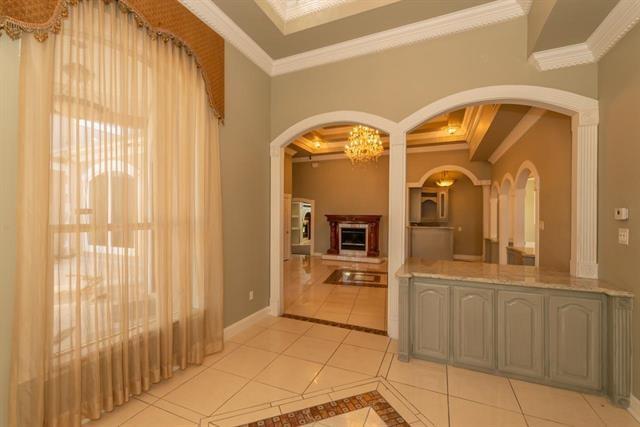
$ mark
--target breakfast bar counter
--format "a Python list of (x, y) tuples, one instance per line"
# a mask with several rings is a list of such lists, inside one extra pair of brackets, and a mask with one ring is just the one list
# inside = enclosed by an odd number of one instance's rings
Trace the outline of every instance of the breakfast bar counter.
[(451, 261), (437, 261), (409, 258), (396, 273), (399, 280), (399, 311), (400, 317), (399, 360), (408, 360), (412, 357), (438, 361), (536, 382), (588, 392), (605, 393), (619, 406), (628, 407), (630, 401), (632, 344), (631, 336), (633, 293), (603, 281), (572, 277), (567, 273), (547, 271), (535, 267)]

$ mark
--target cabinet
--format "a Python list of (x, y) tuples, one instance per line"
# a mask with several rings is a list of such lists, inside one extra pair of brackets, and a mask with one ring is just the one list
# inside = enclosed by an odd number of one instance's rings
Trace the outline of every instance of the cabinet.
[(498, 368), (503, 372), (532, 377), (542, 377), (544, 373), (544, 324), (543, 320), (544, 298), (542, 294), (510, 291), (498, 291)]
[(413, 338), (414, 353), (423, 356), (436, 359), (447, 360), (449, 356), (449, 323), (450, 291), (448, 286), (423, 283), (416, 283), (413, 301), (413, 311), (414, 315), (413, 324)]
[(453, 290), (453, 355), (454, 361), (468, 365), (486, 368), (493, 368), (495, 348), (494, 341), (494, 315), (493, 290), (480, 288), (455, 286)]
[(549, 337), (550, 363), (550, 378), (554, 381), (594, 389), (601, 389), (601, 366), (602, 304), (601, 299), (551, 295), (549, 303), (549, 320), (550, 324)]

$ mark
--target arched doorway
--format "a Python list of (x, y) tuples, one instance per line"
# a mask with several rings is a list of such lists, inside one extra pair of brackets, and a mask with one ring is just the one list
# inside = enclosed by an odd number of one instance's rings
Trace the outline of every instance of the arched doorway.
[(540, 176), (534, 164), (530, 161), (526, 161), (519, 167), (514, 184), (514, 198), (513, 219), (514, 227), (513, 236), (514, 246), (521, 247), (533, 247), (535, 251), (535, 264), (537, 267), (540, 263), (540, 189)]

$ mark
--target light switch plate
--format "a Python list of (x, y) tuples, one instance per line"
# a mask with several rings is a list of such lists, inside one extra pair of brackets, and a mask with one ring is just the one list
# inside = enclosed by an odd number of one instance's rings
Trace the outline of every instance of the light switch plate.
[(618, 243), (624, 245), (628, 245), (629, 243), (629, 229), (625, 228), (619, 228), (618, 231)]

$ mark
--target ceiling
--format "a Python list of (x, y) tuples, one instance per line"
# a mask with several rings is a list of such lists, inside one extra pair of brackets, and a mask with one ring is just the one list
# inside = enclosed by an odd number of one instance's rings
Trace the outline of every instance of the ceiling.
[[(530, 110), (529, 106), (506, 104), (487, 104), (470, 106), (435, 117), (425, 122), (416, 128), (407, 135), (407, 148), (418, 150), (435, 146), (442, 150), (445, 146), (467, 149), (471, 160), (488, 160), (493, 153)], [(350, 131), (355, 124), (347, 123), (327, 126), (305, 133), (292, 142), (289, 147), (295, 151), (294, 157), (321, 156), (331, 154), (342, 154)], [(388, 149), (388, 135), (381, 132), (381, 138), (384, 146)]]
[[(380, 0), (300, 0), (307, 4), (306, 10), (310, 12), (300, 16), (296, 14), (292, 15), (299, 21), (313, 22), (308, 28), (296, 30), (295, 24), (290, 27), (296, 31), (287, 31), (286, 26), (273, 22), (284, 19), (276, 12), (265, 12), (265, 9), (276, 9), (285, 15), (292, 10), (287, 4), (296, 4), (296, 0), (211, 0), (229, 17), (274, 60), (405, 25), (491, 2), (487, 0), (400, 0), (396, 1)], [(368, 9), (361, 6), (363, 10), (349, 15), (348, 3), (368, 4)], [(326, 7), (326, 3), (336, 3), (334, 7)], [(309, 3), (317, 5), (315, 10)]]

